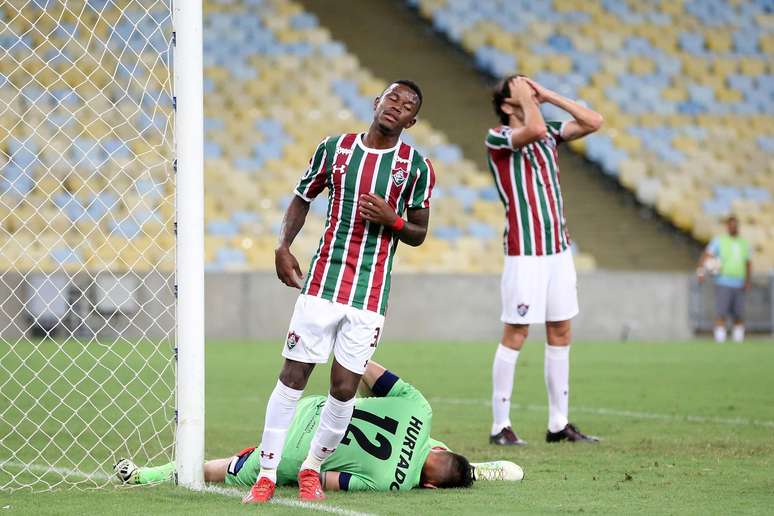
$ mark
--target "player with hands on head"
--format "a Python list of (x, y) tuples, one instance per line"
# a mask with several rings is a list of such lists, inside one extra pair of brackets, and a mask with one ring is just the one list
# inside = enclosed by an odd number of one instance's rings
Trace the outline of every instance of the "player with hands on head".
[[(571, 320), (578, 312), (576, 273), (570, 249), (571, 244), (564, 214), (564, 206), (559, 182), (558, 147), (561, 143), (583, 137), (600, 129), (603, 120), (600, 114), (545, 87), (525, 76), (513, 75), (500, 80), (494, 89), (492, 102), (501, 125), (489, 130), (485, 141), (490, 169), (504, 206), (506, 218), (504, 237), (505, 262), (501, 282), (503, 335), (494, 357), (492, 402), (493, 422), (489, 442), (499, 445), (525, 444), (513, 430), (510, 418), (510, 405), (517, 359), (527, 337), (529, 324), (545, 324), (547, 337), (545, 348), (544, 374), (548, 396), (549, 416), (546, 440), (552, 442), (565, 440), (595, 442), (599, 439), (584, 434), (568, 421), (569, 377), (569, 356), (571, 337)], [(565, 122), (545, 121), (539, 107), (541, 103), (550, 103), (568, 112), (573, 118)]]

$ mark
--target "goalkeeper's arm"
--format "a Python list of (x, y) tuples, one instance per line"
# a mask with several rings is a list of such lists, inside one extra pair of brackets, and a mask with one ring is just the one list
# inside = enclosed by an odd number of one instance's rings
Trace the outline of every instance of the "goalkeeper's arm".
[(359, 387), (359, 393), (366, 398), (374, 395), (372, 388), (377, 381), (387, 370), (375, 361), (369, 361), (369, 362), (363, 375)]

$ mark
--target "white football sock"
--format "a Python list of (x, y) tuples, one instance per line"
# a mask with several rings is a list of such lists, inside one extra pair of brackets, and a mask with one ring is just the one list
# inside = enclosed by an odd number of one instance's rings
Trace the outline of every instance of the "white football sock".
[(286, 386), (279, 379), (267, 403), (264, 429), (260, 449), (260, 457), (261, 470), (258, 477), (263, 476), (267, 477), (276, 483), (276, 470), (280, 461), (286, 435), (296, 409), (297, 402), (303, 394), (303, 390), (297, 390)]
[(570, 346), (552, 346), (547, 343), (545, 347), (544, 374), (548, 398), (549, 411), (548, 430), (552, 432), (557, 432), (561, 430), (567, 425), (568, 421), (569, 377), (569, 360)]
[(352, 416), (355, 400), (354, 398), (346, 401), (340, 401), (329, 394), (327, 400), (320, 417), (320, 423), (311, 443), (308, 454), (300, 469), (311, 469), (319, 472), (323, 461), (331, 455), (344, 436)]
[(492, 406), (493, 422), (491, 435), (496, 435), (504, 428), (511, 426), (511, 422), (509, 417), (516, 364), (519, 356), (519, 351), (507, 347), (499, 344), (495, 354), (492, 369), (493, 390), (492, 393)]
[(732, 335), (733, 341), (739, 343), (743, 341), (745, 336), (745, 329), (744, 325), (734, 325), (732, 331)]
[(727, 330), (726, 330), (725, 326), (716, 326), (714, 329), (714, 338), (717, 343), (721, 343), (725, 342), (727, 334)]

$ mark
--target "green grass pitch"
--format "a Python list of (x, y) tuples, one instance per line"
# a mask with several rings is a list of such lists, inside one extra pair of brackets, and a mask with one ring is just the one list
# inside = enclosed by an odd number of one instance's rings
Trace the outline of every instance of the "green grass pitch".
[[(525, 448), (505, 449), (488, 445), (490, 374), (494, 343), (382, 343), (374, 358), (423, 390), (434, 407), (433, 434), (473, 460), (509, 459), (524, 467), (526, 477), (521, 483), (481, 482), (468, 490), (436, 491), (418, 490), (405, 493), (333, 493), (324, 504), (340, 514), (346, 511), (376, 514), (462, 514), (549, 513), (686, 514), (770, 513), (774, 504), (774, 343), (766, 341), (719, 345), (706, 341), (682, 343), (575, 343), (571, 357), (571, 418), (582, 430), (603, 437), (601, 445), (545, 444), (546, 415), (542, 343), (532, 340), (519, 358), (512, 416), (517, 432), (530, 443)], [(224, 457), (257, 441), (260, 434), (265, 401), (274, 384), (281, 361), (279, 343), (208, 342), (206, 372), (206, 457)], [(137, 488), (111, 487), (102, 490), (0, 493), (0, 514), (219, 514), (256, 513), (308, 514), (317, 511), (277, 504), (266, 507), (241, 506), (237, 497), (210, 493), (193, 493), (170, 485)], [(320, 367), (314, 374), (306, 393), (324, 393), (328, 367)], [(277, 496), (289, 500), (296, 496), (295, 489), (282, 488)]]

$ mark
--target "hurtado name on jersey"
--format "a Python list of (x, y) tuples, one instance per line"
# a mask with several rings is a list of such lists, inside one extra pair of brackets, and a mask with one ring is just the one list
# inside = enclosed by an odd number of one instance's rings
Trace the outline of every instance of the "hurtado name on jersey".
[(420, 432), (424, 423), (415, 416), (412, 416), (407, 427), (405, 436), (401, 447), (399, 461), (395, 470), (395, 479), (390, 485), (390, 490), (400, 490), (407, 476), (407, 472), (414, 457), (414, 452)]
[(394, 147), (386, 149), (372, 149), (363, 144), (362, 135), (352, 133), (327, 138), (321, 142), (310, 161), (310, 165), (296, 187), (295, 194), (310, 202), (327, 187), (329, 204), (324, 232), (312, 261), (302, 293), (382, 314), (386, 311), (390, 288), (390, 272), (398, 241), (397, 236), (390, 228), (367, 221), (356, 211), (360, 195), (371, 193), (382, 196), (400, 217), (407, 209), (428, 208), (435, 180), (432, 164), (411, 146), (401, 141)]

